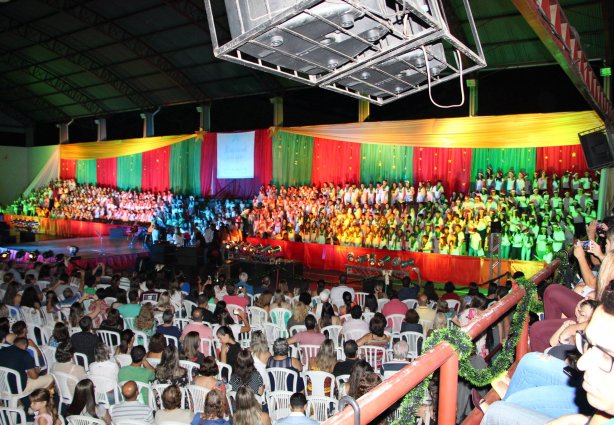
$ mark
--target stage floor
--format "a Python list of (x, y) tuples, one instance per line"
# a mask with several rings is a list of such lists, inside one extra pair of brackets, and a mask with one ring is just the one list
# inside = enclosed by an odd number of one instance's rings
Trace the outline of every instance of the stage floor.
[(54, 239), (41, 240), (36, 242), (20, 243), (2, 246), (11, 250), (19, 250), (32, 251), (37, 250), (42, 253), (51, 249), (56, 254), (62, 254), (69, 255), (68, 246), (75, 246), (79, 247), (79, 251), (77, 255), (84, 259), (97, 258), (105, 256), (120, 256), (146, 253), (148, 251), (143, 246), (141, 241), (136, 241), (131, 248), (130, 241), (126, 239), (112, 239), (108, 236), (103, 236), (102, 241), (97, 237)]

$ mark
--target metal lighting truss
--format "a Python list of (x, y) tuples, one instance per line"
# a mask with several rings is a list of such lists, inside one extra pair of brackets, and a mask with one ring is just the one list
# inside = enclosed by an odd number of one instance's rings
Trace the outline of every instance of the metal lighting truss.
[[(439, 0), (224, 0), (227, 22), (221, 23), (223, 14), (212, 7), (212, 0), (204, 0), (215, 56), (219, 58), (278, 75), (310, 85), (314, 85), (381, 105), (385, 104), (471, 72), (486, 66), (485, 59), (468, 1), (462, 0), (475, 46), (475, 52), (450, 32)], [(224, 40), (218, 39), (218, 29)]]

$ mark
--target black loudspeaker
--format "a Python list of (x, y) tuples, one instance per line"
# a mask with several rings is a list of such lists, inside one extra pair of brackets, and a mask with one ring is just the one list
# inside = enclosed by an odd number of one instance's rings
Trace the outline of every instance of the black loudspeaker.
[(166, 265), (174, 264), (176, 260), (175, 252), (176, 248), (174, 245), (160, 244), (154, 244), (150, 246), (150, 258), (153, 263), (158, 264), (168, 264)]
[(33, 232), (21, 231), (20, 232), (20, 243), (29, 242), (35, 242), (35, 235)]
[(120, 227), (114, 227), (116, 228), (111, 228), (109, 231), (109, 235), (110, 239), (115, 240), (121, 239), (125, 238), (124, 229)]
[(176, 253), (176, 265), (181, 266), (198, 267), (201, 262), (200, 260), (202, 257), (201, 250), (195, 247), (178, 247)]
[(580, 141), (587, 164), (590, 169), (599, 169), (607, 167), (614, 164), (614, 154), (608, 140), (605, 129), (597, 129), (599, 130), (580, 133), (579, 135)]

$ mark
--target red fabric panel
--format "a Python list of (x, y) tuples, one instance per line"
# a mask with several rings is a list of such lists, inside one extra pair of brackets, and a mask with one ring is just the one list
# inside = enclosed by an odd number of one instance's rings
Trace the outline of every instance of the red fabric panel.
[(556, 173), (560, 176), (567, 170), (574, 172), (582, 172), (588, 169), (583, 151), (581, 145), (573, 145), (569, 146), (540, 147), (536, 149), (536, 170), (546, 170), (548, 174)]
[(312, 184), (320, 184), (326, 182), (333, 182), (336, 184), (347, 183), (358, 183), (360, 179), (360, 144), (319, 138), (314, 138), (314, 148), (312, 166)]
[(201, 191), (202, 195), (207, 197), (215, 195), (215, 184), (217, 179), (215, 179), (217, 168), (217, 133), (204, 133), (201, 149)]
[(68, 160), (62, 159), (60, 162), (60, 178), (66, 180), (75, 179), (76, 175), (76, 168), (77, 160)]
[(117, 185), (117, 159), (115, 156), (114, 158), (102, 159), (97, 159), (97, 186), (116, 187)]
[(453, 191), (467, 192), (470, 186), (470, 182), (472, 150), (465, 148), (419, 148), (414, 148), (413, 167), (413, 177), (416, 187), (418, 182), (430, 180), (434, 186), (439, 179), (443, 182), (444, 189), (447, 194)]
[(116, 224), (106, 223), (71, 220), (65, 220), (45, 218), (4, 214), (4, 221), (10, 225), (12, 221), (21, 219), (24, 220), (36, 220), (39, 224), (38, 233), (43, 234), (61, 237), (93, 237), (97, 236), (96, 230), (103, 236), (109, 235), (111, 228), (121, 227)]
[(157, 192), (169, 190), (170, 185), (170, 146), (144, 152), (142, 154), (142, 178), (141, 185), (143, 191), (150, 191)]

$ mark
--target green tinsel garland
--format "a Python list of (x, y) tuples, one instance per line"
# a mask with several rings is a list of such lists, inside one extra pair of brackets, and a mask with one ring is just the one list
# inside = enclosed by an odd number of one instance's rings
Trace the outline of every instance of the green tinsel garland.
[[(475, 352), (473, 340), (463, 331), (457, 327), (436, 330), (428, 337), (423, 345), (423, 354), (442, 342), (448, 342), (459, 356), (459, 376), (465, 379), (477, 387), (483, 387), (508, 370), (514, 360), (516, 347), (523, 327), (533, 301), (536, 297), (536, 288), (534, 283), (524, 278), (516, 279), (516, 283), (524, 288), (526, 293), (518, 305), (512, 319), (509, 337), (500, 351), (487, 369), (476, 370), (469, 361), (469, 357)], [(422, 403), (432, 376), (430, 375), (405, 396), (399, 407), (399, 416), (392, 422), (392, 425), (415, 424), (415, 412)]]

